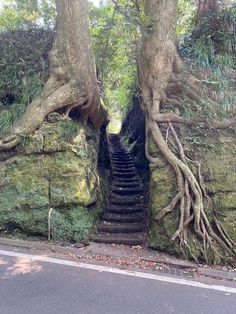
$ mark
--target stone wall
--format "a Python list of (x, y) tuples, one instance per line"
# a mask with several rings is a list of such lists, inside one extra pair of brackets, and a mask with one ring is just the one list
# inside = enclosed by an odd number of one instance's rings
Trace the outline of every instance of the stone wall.
[(97, 166), (99, 145), (99, 134), (90, 127), (82, 127), (79, 123), (71, 121), (59, 121), (52, 123), (45, 123), (34, 134), (24, 138), (22, 143), (12, 157), (0, 163), (0, 232), (19, 230), (27, 234), (48, 236), (48, 210), (52, 207), (51, 218), (51, 229), (52, 237), (56, 240), (71, 240), (78, 241), (87, 236), (93, 227), (99, 210), (100, 194), (100, 183)]

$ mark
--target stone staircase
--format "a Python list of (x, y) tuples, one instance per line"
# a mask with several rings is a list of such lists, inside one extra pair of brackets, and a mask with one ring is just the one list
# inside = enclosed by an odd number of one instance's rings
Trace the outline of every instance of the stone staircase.
[(109, 136), (109, 145), (111, 168), (111, 186), (109, 199), (100, 220), (98, 228), (99, 234), (93, 237), (93, 241), (104, 243), (108, 243), (132, 245), (140, 245), (144, 243), (145, 237), (145, 233), (147, 222), (147, 214), (144, 202), (144, 194), (142, 181), (134, 165), (132, 157), (128, 149), (121, 143), (119, 135), (114, 134)]

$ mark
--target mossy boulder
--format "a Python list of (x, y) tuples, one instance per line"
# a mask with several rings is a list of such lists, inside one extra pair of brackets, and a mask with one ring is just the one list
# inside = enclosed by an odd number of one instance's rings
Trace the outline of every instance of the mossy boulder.
[(22, 143), (17, 149), (17, 155), (1, 163), (0, 178), (0, 228), (3, 229), (13, 225), (26, 232), (46, 235), (48, 231), (47, 229), (48, 209), (53, 207), (52, 218), (58, 222), (51, 225), (54, 225), (52, 235), (57, 239), (78, 239), (87, 234), (91, 228), (97, 215), (97, 211), (90, 208), (95, 208), (100, 189), (97, 169), (98, 149), (99, 140), (97, 132), (89, 127), (83, 127), (79, 123), (72, 121), (58, 121), (54, 123), (45, 123), (33, 134), (23, 139)]
[[(191, 158), (201, 163), (202, 167), (202, 171), (209, 195), (213, 200), (218, 212), (220, 213), (219, 218), (222, 225), (232, 239), (236, 242), (236, 158), (236, 138), (234, 133), (221, 133), (217, 135), (213, 134), (209, 137), (199, 137), (201, 145), (190, 144), (182, 138), (185, 143), (185, 148)], [(151, 218), (149, 238), (149, 246), (153, 248), (166, 251), (170, 253), (181, 255), (185, 254), (186, 257), (191, 258), (189, 252), (181, 252), (177, 241), (173, 243), (170, 239), (178, 228), (179, 214), (178, 206), (159, 223), (154, 217), (166, 206), (167, 206), (176, 193), (176, 183), (173, 171), (165, 162), (157, 149), (153, 145), (150, 140), (150, 150), (159, 160), (158, 166), (150, 164), (150, 214)], [(195, 237), (189, 231), (189, 246), (194, 256), (198, 258), (203, 257), (200, 248), (201, 245)], [(210, 220), (212, 220), (211, 213), (213, 212), (207, 208), (207, 213)]]

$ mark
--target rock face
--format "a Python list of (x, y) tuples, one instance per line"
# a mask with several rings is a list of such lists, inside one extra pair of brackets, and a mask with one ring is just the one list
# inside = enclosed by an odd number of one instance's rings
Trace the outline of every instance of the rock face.
[(97, 132), (88, 127), (83, 127), (77, 122), (54, 119), (51, 123), (45, 123), (32, 135), (24, 139), (21, 145), (17, 150), (17, 154), (11, 158), (1, 162), (0, 175), (0, 229), (17, 228), (25, 232), (47, 236), (48, 232), (48, 209), (52, 207), (51, 216), (51, 229), (52, 237), (57, 240), (73, 240), (78, 241), (87, 236), (94, 224), (97, 214), (96, 203), (98, 199), (98, 193), (100, 189), (97, 165), (99, 145), (99, 137)]
[[(213, 132), (204, 130), (194, 131), (188, 128), (180, 127), (178, 131), (188, 156), (202, 165), (202, 172), (206, 185), (208, 193), (214, 203), (219, 214), (219, 219), (232, 240), (236, 241), (236, 148), (236, 138), (234, 130), (228, 132), (224, 131), (218, 132)], [(168, 214), (162, 222), (158, 223), (154, 218), (162, 209), (168, 205), (176, 193), (176, 184), (175, 177), (171, 168), (163, 158), (161, 154), (151, 140), (149, 150), (153, 156), (157, 157), (159, 161), (157, 165), (149, 164), (149, 171), (150, 175), (149, 184), (149, 211), (150, 215), (149, 234), (149, 246), (155, 249), (166, 251), (174, 254), (183, 255), (177, 243), (172, 243), (170, 239), (178, 228), (179, 212), (176, 208), (171, 214)], [(144, 130), (144, 127), (140, 125), (141, 118), (140, 117), (141, 112), (139, 108), (136, 111), (137, 104), (135, 104), (125, 121), (127, 122), (123, 126), (123, 131), (128, 141), (135, 142), (135, 148), (144, 145), (136, 135), (140, 129)], [(200, 257), (199, 243), (189, 233), (189, 242), (191, 249), (195, 256)], [(139, 123), (129, 122), (136, 115), (133, 111), (138, 112), (139, 118)], [(139, 156), (143, 148), (133, 152)], [(208, 215), (211, 221), (211, 211), (207, 210)]]
[[(198, 138), (199, 142), (191, 145), (185, 141), (185, 148), (190, 156), (196, 161), (200, 162), (202, 166), (202, 172), (209, 195), (213, 201), (219, 214), (219, 219), (232, 240), (236, 241), (236, 161), (235, 157), (236, 151), (236, 140), (235, 133), (221, 133), (217, 134), (212, 134), (205, 138), (201, 136)], [(158, 152), (156, 152), (160, 160), (158, 166), (153, 167), (150, 164), (150, 200), (151, 222), (149, 243), (152, 248), (168, 251), (168, 252), (182, 254), (179, 250), (178, 244), (172, 243), (169, 240), (176, 230), (178, 225), (178, 211), (174, 211), (170, 214), (160, 223), (154, 221), (154, 216), (163, 208), (168, 205), (171, 200), (176, 193), (176, 182), (171, 168), (166, 163)], [(191, 241), (191, 234), (190, 241), (191, 248), (197, 257), (201, 256), (198, 243)], [(185, 134), (189, 134), (189, 129), (183, 132), (182, 138), (184, 141)], [(208, 214), (211, 220), (211, 212), (208, 210)]]

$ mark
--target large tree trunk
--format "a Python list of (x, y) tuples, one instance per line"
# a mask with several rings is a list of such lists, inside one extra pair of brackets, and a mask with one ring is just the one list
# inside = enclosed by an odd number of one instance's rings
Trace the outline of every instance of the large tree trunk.
[(84, 0), (56, 0), (57, 18), (56, 30), (52, 49), (49, 56), (50, 68), (50, 75), (40, 98), (34, 100), (27, 108), (23, 116), (12, 128), (10, 133), (4, 139), (0, 140), (0, 150), (7, 150), (12, 148), (20, 142), (21, 134), (32, 132), (40, 126), (49, 113), (59, 109), (65, 108), (65, 115), (67, 118), (71, 108), (80, 107), (80, 118), (83, 123), (87, 123), (88, 119), (96, 128), (100, 128), (107, 120), (107, 112), (100, 102), (100, 98), (98, 90), (95, 67), (94, 57), (92, 52), (88, 16), (88, 3)]
[[(164, 157), (171, 166), (176, 176), (177, 194), (166, 208), (163, 209), (156, 218), (159, 221), (165, 218), (165, 215), (178, 208), (179, 210), (179, 226), (170, 241), (179, 241), (180, 248), (192, 254), (188, 244), (188, 237), (189, 229), (193, 229), (195, 235), (202, 243), (205, 260), (209, 259), (207, 255), (210, 247), (213, 254), (222, 250), (235, 256), (234, 245), (223, 231), (216, 216), (215, 219), (215, 229), (211, 224), (206, 214), (204, 207), (204, 198), (208, 198), (200, 171), (197, 178), (188, 163), (195, 163), (186, 157), (183, 147), (175, 129), (173, 123), (191, 123), (193, 122), (178, 115), (179, 110), (186, 103), (193, 105), (203, 100), (204, 95), (204, 89), (192, 75), (186, 75), (183, 63), (176, 50), (176, 34), (177, 0), (146, 0), (144, 10), (150, 25), (149, 29), (143, 33), (142, 40), (141, 51), (139, 61), (139, 77), (142, 93), (142, 106), (146, 116), (146, 153), (150, 162), (155, 164), (158, 160), (150, 155), (148, 149), (148, 141), (151, 137)], [(170, 134), (178, 151), (177, 155), (169, 147), (168, 137), (163, 138), (162, 129), (168, 130), (166, 134)], [(161, 111), (172, 108), (173, 112), (166, 114)]]
[(198, 0), (198, 3), (197, 16), (200, 17), (204, 15), (210, 11), (214, 11), (218, 9), (220, 4), (219, 0)]
[(198, 0), (197, 14), (196, 17), (196, 26), (198, 27), (200, 23), (202, 18), (208, 14), (209, 12), (213, 12), (218, 10), (220, 5), (220, 2), (217, 0)]

